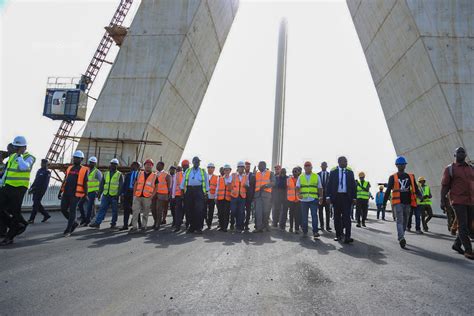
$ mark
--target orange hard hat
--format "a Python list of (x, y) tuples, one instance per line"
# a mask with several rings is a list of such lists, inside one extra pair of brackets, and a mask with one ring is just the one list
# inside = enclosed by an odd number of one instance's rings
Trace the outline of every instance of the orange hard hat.
[(188, 160), (186, 160), (186, 159), (182, 161), (181, 166), (186, 166), (184, 165), (189, 166), (189, 164), (190, 164)]
[(147, 159), (144, 163), (144, 165), (148, 163), (150, 163), (153, 167), (154, 165), (154, 163), (152, 159), (150, 158), (151, 159)]

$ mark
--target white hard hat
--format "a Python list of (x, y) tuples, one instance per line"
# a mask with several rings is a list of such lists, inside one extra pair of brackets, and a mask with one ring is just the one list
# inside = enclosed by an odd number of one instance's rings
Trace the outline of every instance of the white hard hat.
[(243, 161), (239, 161), (237, 164), (237, 167), (245, 167), (245, 163)]
[(119, 162), (117, 158), (113, 158), (110, 162), (112, 164), (117, 164), (118, 166)]
[(73, 157), (78, 158), (79, 158), (83, 159), (84, 157), (84, 155), (82, 151), (80, 150), (78, 150), (74, 152)]
[(27, 146), (27, 142), (25, 138), (26, 137), (20, 136), (16, 136), (18, 137), (15, 137), (12, 143), (13, 146), (22, 147)]
[(97, 163), (97, 158), (95, 156), (91, 156), (93, 157), (90, 157), (88, 161), (90, 162)]
[(231, 169), (231, 166), (228, 164), (224, 164), (223, 168), (226, 169)]
[(207, 166), (207, 168), (215, 168), (215, 165), (213, 163), (209, 163)]

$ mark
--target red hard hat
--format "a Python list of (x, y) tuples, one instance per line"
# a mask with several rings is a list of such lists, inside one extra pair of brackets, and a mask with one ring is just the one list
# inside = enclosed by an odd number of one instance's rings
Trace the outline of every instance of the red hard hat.
[(148, 159), (143, 163), (145, 164), (150, 163), (153, 167), (154, 165), (154, 163), (152, 159)]
[(189, 166), (189, 164), (190, 164), (188, 160), (183, 160), (181, 164), (181, 166), (185, 166), (185, 165)]

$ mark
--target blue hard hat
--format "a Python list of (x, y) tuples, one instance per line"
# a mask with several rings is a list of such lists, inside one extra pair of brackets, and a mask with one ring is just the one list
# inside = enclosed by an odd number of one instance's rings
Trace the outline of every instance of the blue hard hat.
[(395, 165), (406, 165), (407, 163), (407, 161), (405, 157), (404, 156), (401, 156), (397, 157), (397, 158), (395, 162)]

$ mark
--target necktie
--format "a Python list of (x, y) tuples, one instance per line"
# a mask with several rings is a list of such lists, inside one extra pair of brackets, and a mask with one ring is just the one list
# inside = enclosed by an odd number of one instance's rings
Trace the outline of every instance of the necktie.
[(340, 184), (340, 188), (343, 189), (343, 179), (345, 171), (344, 169), (339, 170), (341, 171)]

